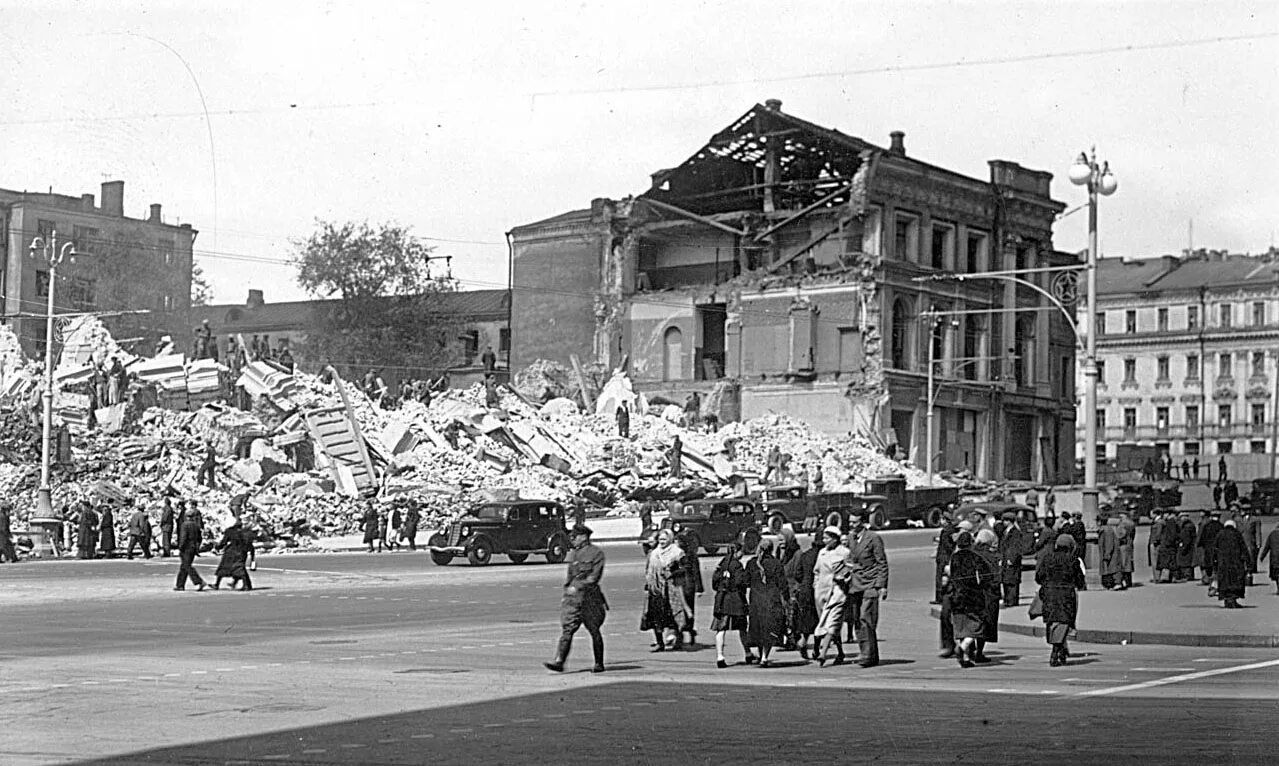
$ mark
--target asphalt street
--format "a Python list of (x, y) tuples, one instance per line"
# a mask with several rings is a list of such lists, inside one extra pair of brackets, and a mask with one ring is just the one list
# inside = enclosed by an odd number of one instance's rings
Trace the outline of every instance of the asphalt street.
[[(580, 635), (565, 675), (551, 674), (540, 666), (554, 648), (563, 567), (538, 563), (435, 567), (425, 553), (260, 556), (255, 592), (171, 592), (176, 560), (29, 563), (0, 568), (0, 727), (0, 763), (511, 763), (525, 760), (767, 763), (877, 760), (890, 763), (1039, 761), (1085, 763), (1105, 758), (1122, 762), (1262, 762), (1273, 738), (1266, 728), (1279, 710), (1279, 651), (1077, 644), (1069, 667), (1048, 668), (1048, 647), (1037, 639), (1006, 635), (993, 652), (995, 664), (968, 670), (936, 657), (936, 623), (927, 616), (932, 586), (931, 531), (886, 533), (892, 575), (881, 619), (881, 666), (819, 667), (782, 652), (782, 667), (715, 669), (713, 648), (651, 654), (651, 636), (638, 632), (643, 562), (636, 545), (608, 544), (604, 586), (612, 606), (606, 626), (609, 673), (590, 674), (587, 637)], [(709, 592), (698, 603), (702, 641), (709, 641)], [(729, 661), (741, 660), (740, 646), (730, 648)], [(708, 575), (715, 559), (702, 558)]]

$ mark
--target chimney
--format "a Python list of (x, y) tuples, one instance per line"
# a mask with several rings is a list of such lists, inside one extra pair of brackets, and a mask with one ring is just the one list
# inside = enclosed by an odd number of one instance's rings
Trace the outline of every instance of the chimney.
[(106, 215), (123, 217), (124, 213), (123, 195), (124, 191), (124, 181), (109, 181), (101, 184), (101, 197), (102, 201), (101, 212)]
[(780, 111), (782, 106), (782, 100), (774, 98), (765, 101), (765, 107), (771, 111)]
[(82, 204), (85, 210), (91, 212), (95, 210), (95, 195), (85, 193), (87, 194), (82, 194), (81, 198)]
[(154, 203), (150, 205), (149, 222), (157, 224), (162, 223), (161, 216), (162, 205), (158, 203)]
[(250, 289), (248, 292), (248, 297), (246, 303), (246, 307), (252, 309), (259, 309), (263, 307), (265, 302), (263, 290), (259, 289)]
[(899, 156), (905, 156), (904, 138), (905, 134), (899, 130), (890, 132), (890, 143), (889, 152)]

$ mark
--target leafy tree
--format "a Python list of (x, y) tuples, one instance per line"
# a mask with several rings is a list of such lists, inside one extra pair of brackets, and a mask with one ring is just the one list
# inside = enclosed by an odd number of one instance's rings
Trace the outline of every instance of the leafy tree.
[(207, 278), (199, 264), (193, 262), (191, 274), (190, 302), (192, 306), (209, 306), (212, 301), (212, 288)]
[(409, 229), (395, 224), (341, 223), (317, 221), (317, 228), (308, 238), (292, 241), (295, 249), (292, 261), (298, 271), (298, 284), (314, 297), (336, 300), (315, 316), (315, 328), (298, 352), (299, 361), (335, 365), (343, 374), (354, 377), (373, 367), (383, 368), (387, 380), (434, 375), (456, 361), (452, 357), (453, 341), (464, 319), (447, 314), (437, 296), (454, 289), (450, 280), (433, 277), (428, 263), (432, 248), (411, 235)]

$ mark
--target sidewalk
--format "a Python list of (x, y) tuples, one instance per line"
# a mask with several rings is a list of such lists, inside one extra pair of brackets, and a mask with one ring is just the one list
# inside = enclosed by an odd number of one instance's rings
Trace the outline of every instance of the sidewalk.
[[(1208, 597), (1208, 587), (1193, 583), (1156, 585), (1149, 582), (1138, 582), (1128, 591), (1106, 591), (1090, 578), (1089, 589), (1079, 593), (1079, 607), (1077, 640), (1085, 643), (1170, 645), (1185, 646), (1279, 648), (1279, 596), (1275, 596), (1275, 585), (1262, 573), (1255, 576), (1256, 585), (1249, 588), (1240, 610), (1226, 610), (1218, 599)], [(1023, 582), (1020, 607), (1001, 609), (999, 628), (1003, 632), (1043, 637), (1045, 628), (1043, 621), (1029, 619), (1027, 610), (1037, 588), (1028, 577)], [(935, 618), (939, 611), (934, 607), (932, 613)]]
[[(632, 543), (639, 541), (641, 523), (639, 517), (600, 517), (586, 520), (593, 533), (592, 540), (597, 543), (627, 542)], [(363, 534), (356, 534), (319, 539), (315, 541), (315, 547), (322, 551), (343, 552), (364, 550)], [(417, 536), (417, 543), (420, 548), (426, 545), (429, 537), (439, 530), (431, 529), (420, 529)], [(659, 522), (665, 514), (655, 514), (654, 519)]]

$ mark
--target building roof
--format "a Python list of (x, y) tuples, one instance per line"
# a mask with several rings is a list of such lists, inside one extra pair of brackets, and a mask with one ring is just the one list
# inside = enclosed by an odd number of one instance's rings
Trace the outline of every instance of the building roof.
[(541, 227), (563, 225), (580, 222), (589, 221), (593, 210), (587, 207), (586, 209), (574, 210), (552, 216), (548, 218), (517, 226), (512, 229), (513, 232), (520, 230)]
[(1279, 281), (1279, 261), (1271, 255), (1231, 255), (1214, 253), (1189, 256), (1175, 256), (1167, 255), (1155, 258), (1135, 259), (1101, 258), (1098, 262), (1098, 295), (1152, 294), (1179, 291), (1196, 291), (1202, 288), (1254, 286), (1272, 285)]
[[(314, 323), (316, 310), (339, 303), (337, 299), (266, 303), (256, 306), (241, 304), (223, 304), (191, 307), (192, 325), (197, 325), (206, 319), (217, 333), (247, 332), (253, 333), (308, 329)], [(438, 313), (467, 318), (472, 321), (489, 321), (506, 319), (509, 309), (508, 291), (503, 289), (444, 292), (436, 297)]]

